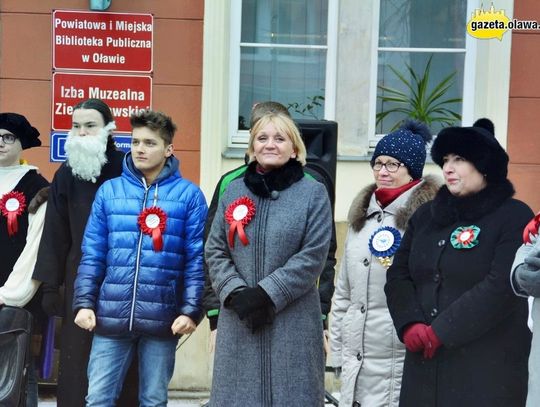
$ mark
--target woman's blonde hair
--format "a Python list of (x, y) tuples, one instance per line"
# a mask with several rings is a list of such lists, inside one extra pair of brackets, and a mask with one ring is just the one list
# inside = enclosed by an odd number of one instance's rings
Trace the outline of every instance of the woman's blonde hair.
[(268, 113), (261, 117), (250, 130), (250, 135), (247, 153), (249, 157), (249, 162), (253, 162), (255, 158), (253, 146), (255, 137), (267, 124), (272, 123), (280, 134), (289, 136), (293, 145), (293, 149), (296, 154), (296, 160), (300, 162), (303, 166), (306, 165), (306, 148), (298, 128), (293, 120), (283, 113)]

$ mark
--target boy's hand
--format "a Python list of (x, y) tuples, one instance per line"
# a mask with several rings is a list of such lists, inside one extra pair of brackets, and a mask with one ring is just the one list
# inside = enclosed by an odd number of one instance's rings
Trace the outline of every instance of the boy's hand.
[(189, 317), (185, 315), (181, 315), (174, 321), (171, 327), (172, 332), (174, 335), (179, 334), (187, 334), (191, 333), (196, 329), (196, 325), (194, 321)]
[(74, 321), (74, 323), (83, 329), (90, 331), (93, 331), (96, 325), (96, 319), (94, 311), (91, 309), (87, 309), (83, 308), (78, 311)]

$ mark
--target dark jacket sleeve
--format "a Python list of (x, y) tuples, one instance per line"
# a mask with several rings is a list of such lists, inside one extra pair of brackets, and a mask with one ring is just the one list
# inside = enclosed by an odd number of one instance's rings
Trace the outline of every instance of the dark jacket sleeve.
[[(220, 308), (220, 303), (212, 287), (207, 263), (204, 260), (204, 265), (205, 283), (203, 297), (203, 305), (204, 311), (210, 322), (210, 327), (213, 331), (217, 326), (217, 320)], [(208, 209), (208, 214), (204, 231), (204, 241), (205, 245), (218, 207), (219, 199), (219, 191), (225, 175), (220, 178), (217, 184), (212, 197), (210, 205)]]
[(186, 255), (184, 273), (184, 281), (183, 304), (180, 309), (181, 314), (189, 316), (197, 323), (201, 321), (203, 317), (203, 311), (201, 301), (201, 295), (204, 288), (203, 253), (203, 242), (205, 222), (207, 217), (207, 207), (205, 199), (201, 191), (197, 188), (190, 203), (189, 212), (187, 215), (187, 224), (185, 240), (186, 248)]
[(94, 309), (95, 311), (100, 288), (106, 273), (106, 260), (109, 249), (108, 242), (109, 234), (106, 213), (104, 207), (103, 188), (100, 188), (97, 193), (92, 208), (91, 213), (86, 226), (82, 246), (82, 256), (74, 286), (73, 311), (75, 315), (82, 308)]
[(415, 286), (409, 271), (409, 258), (411, 251), (411, 245), (415, 235), (415, 229), (418, 221), (421, 221), (423, 216), (427, 216), (425, 212), (429, 211), (429, 206), (424, 205), (410, 219), (399, 248), (394, 257), (393, 262), (387, 272), (387, 281), (384, 288), (387, 300), (387, 304), (398, 336), (403, 342), (403, 332), (405, 327), (411, 323), (416, 322), (426, 322), (421, 306), (417, 299)]
[(54, 177), (50, 187), (47, 204), (44, 227), (40, 243), (36, 265), (33, 275), (34, 279), (51, 285), (58, 286), (63, 284), (64, 280), (66, 263), (72, 240), (71, 235), (68, 210), (67, 193), (62, 186), (62, 179), (61, 172), (59, 169)]
[(319, 291), (322, 313), (326, 323), (327, 316), (330, 312), (332, 299), (335, 287), (334, 283), (336, 259), (335, 255), (337, 248), (336, 231), (335, 222), (332, 222), (332, 234), (328, 253), (322, 273), (319, 280)]
[(330, 311), (332, 299), (335, 288), (334, 279), (335, 281), (335, 271), (336, 259), (335, 255), (337, 248), (337, 242), (334, 215), (334, 198), (335, 194), (334, 187), (331, 183), (331, 179), (324, 176), (316, 169), (312, 168), (308, 166), (304, 167), (305, 172), (312, 176), (315, 180), (324, 185), (325, 188), (332, 206), (332, 235), (328, 252), (323, 269), (318, 284), (321, 308), (326, 328), (326, 318)]

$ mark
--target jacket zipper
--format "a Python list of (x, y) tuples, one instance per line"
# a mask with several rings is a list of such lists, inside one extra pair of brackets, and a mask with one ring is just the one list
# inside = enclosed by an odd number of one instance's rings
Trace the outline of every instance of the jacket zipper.
[[(140, 230), (137, 248), (135, 275), (133, 288), (132, 301), (130, 315), (129, 327), (129, 331), (133, 331), (134, 313), (138, 278), (140, 262), (140, 256), (142, 245), (143, 232)], [(146, 203), (150, 186), (147, 186), (144, 178), (142, 178), (142, 183), (145, 190), (142, 208), (143, 211), (146, 207)]]

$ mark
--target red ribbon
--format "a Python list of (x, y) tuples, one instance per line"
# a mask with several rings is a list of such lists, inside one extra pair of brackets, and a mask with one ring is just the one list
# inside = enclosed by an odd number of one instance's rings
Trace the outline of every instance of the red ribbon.
[(166, 221), (167, 217), (165, 212), (160, 207), (148, 207), (143, 210), (138, 217), (138, 223), (143, 233), (152, 236), (153, 246), (155, 251), (161, 251), (163, 247), (163, 241), (162, 234), (165, 229)]
[(232, 249), (234, 246), (234, 236), (236, 230), (238, 232), (238, 236), (243, 245), (245, 246), (249, 243), (243, 227), (248, 224), (255, 214), (255, 204), (249, 197), (243, 196), (231, 203), (227, 208), (225, 212), (225, 219), (230, 224), (228, 236), (229, 244)]
[(25, 197), (22, 192), (15, 191), (11, 191), (10, 193), (4, 194), (0, 200), (0, 209), (2, 214), (7, 217), (7, 221), (8, 235), (12, 236), (18, 232), (18, 226), (17, 217), (21, 215), (24, 211), (26, 207), (26, 202)]
[(540, 211), (525, 227), (523, 233), (523, 242), (526, 244), (532, 244), (531, 240), (530, 235), (536, 236), (538, 235), (538, 231), (540, 224)]

